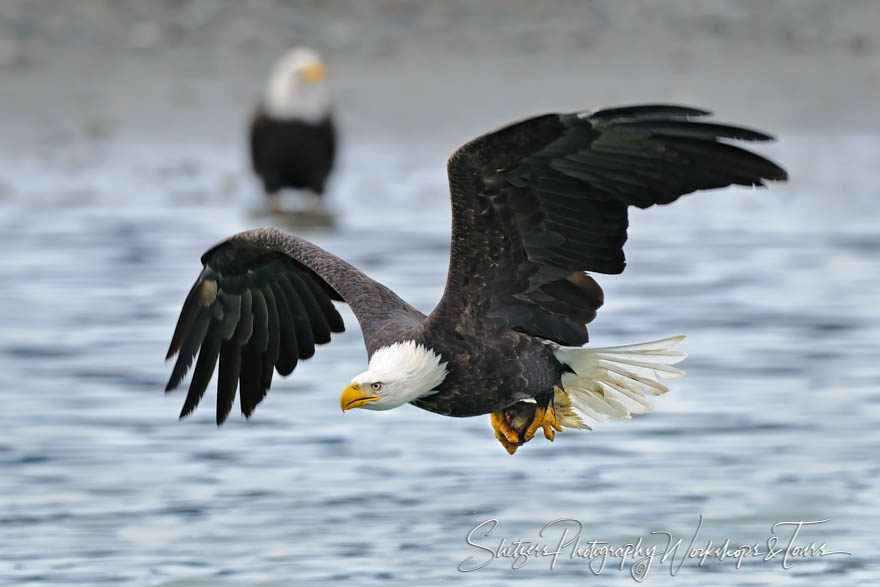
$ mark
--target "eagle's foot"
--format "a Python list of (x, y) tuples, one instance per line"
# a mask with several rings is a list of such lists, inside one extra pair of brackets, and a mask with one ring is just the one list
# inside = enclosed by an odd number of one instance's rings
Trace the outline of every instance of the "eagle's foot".
[(512, 425), (512, 421), (505, 410), (501, 410), (490, 414), (490, 422), (495, 432), (495, 436), (509, 454), (514, 454), (519, 446), (522, 442), (517, 432)]
[(552, 441), (555, 436), (555, 432), (562, 429), (555, 416), (555, 411), (552, 404), (543, 407), (531, 402), (519, 402), (505, 409), (490, 414), (490, 421), (495, 432), (495, 436), (509, 454), (514, 454), (519, 447), (532, 439), (540, 427), (543, 431), (545, 438)]
[(513, 455), (517, 450), (520, 445), (509, 442), (503, 435), (500, 436), (496, 435), (496, 437), (508, 453), (508, 454)]
[(555, 438), (555, 432), (562, 429), (555, 416), (555, 412), (552, 403), (547, 406), (537, 406), (532, 421), (525, 430), (523, 434), (523, 442), (527, 442), (533, 438), (538, 428), (542, 428), (545, 438), (551, 441)]

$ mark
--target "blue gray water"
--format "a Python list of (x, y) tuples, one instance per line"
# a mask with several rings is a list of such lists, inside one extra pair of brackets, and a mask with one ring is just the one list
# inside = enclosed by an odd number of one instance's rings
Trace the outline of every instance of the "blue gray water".
[[(180, 305), (199, 268), (198, 257), (210, 244), (234, 232), (279, 221), (253, 212), (259, 201), (237, 141), (241, 102), (229, 101), (224, 124), (205, 125), (200, 101), (214, 86), (194, 92), (185, 84), (169, 92), (153, 88), (127, 106), (125, 94), (83, 107), (78, 117), (23, 115), (9, 119), (0, 167), (0, 384), (0, 583), (268, 584), (352, 579), (359, 584), (471, 582), (483, 585), (546, 579), (579, 583), (595, 580), (585, 562), (565, 550), (551, 571), (549, 557), (532, 558), (518, 571), (504, 557), (465, 575), (457, 567), (489, 562), (487, 550), (466, 544), (467, 532), (488, 519), (499, 521), (491, 535), (475, 533), (474, 542), (493, 549), (501, 539), (558, 543), (559, 525), (539, 538), (542, 525), (561, 518), (582, 523), (582, 546), (595, 539), (619, 546), (663, 530), (685, 540), (677, 559), (649, 567), (651, 583), (667, 581), (703, 517), (698, 543), (766, 544), (774, 522), (831, 520), (802, 530), (798, 545), (823, 544), (852, 555), (799, 557), (787, 571), (780, 556), (770, 559), (684, 561), (675, 584), (865, 584), (878, 577), (880, 362), (878, 358), (880, 247), (877, 217), (879, 137), (873, 132), (784, 127), (780, 142), (764, 150), (789, 168), (793, 181), (767, 190), (729, 190), (688, 197), (668, 208), (632, 212), (627, 271), (621, 276), (599, 276), (608, 301), (591, 328), (592, 342), (607, 346), (686, 333), (687, 377), (674, 381), (651, 413), (588, 432), (561, 432), (553, 444), (537, 438), (510, 458), (494, 439), (486, 417), (451, 420), (409, 407), (383, 413), (338, 411), (338, 392), (366, 363), (358, 327), (343, 308), (349, 329), (286, 379), (278, 379), (250, 422), (234, 414), (221, 430), (213, 424), (213, 389), (195, 415), (178, 423), (182, 394), (161, 394), (170, 366), (162, 361)], [(399, 121), (377, 117), (350, 129), (330, 198), (337, 224), (301, 234), (356, 264), (427, 312), (439, 298), (446, 275), (449, 221), (444, 159), (457, 144), (503, 120), (515, 102), (500, 113), (485, 107), (448, 126), (439, 120), (387, 131)], [(39, 111), (52, 80), (28, 79), (3, 94), (30, 97)], [(632, 559), (621, 570), (610, 560), (602, 584), (631, 584)], [(766, 127), (772, 116), (743, 108), (729, 118)], [(171, 95), (175, 114), (160, 128), (157, 103)], [(441, 98), (421, 108), (450, 114), (457, 106)], [(127, 122), (128, 106), (146, 113), (143, 124)], [(74, 87), (76, 99), (95, 95)]]

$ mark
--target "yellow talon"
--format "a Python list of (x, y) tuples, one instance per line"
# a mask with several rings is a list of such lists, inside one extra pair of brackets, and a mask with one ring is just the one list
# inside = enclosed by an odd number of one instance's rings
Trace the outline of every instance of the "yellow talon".
[(561, 432), (562, 429), (555, 417), (555, 413), (552, 404), (545, 407), (537, 406), (533, 419), (523, 434), (523, 442), (527, 442), (533, 438), (538, 428), (542, 427), (545, 438), (552, 441), (555, 437), (554, 429)]
[(519, 436), (515, 430), (511, 427), (507, 420), (505, 411), (501, 410), (490, 414), (490, 422), (495, 432), (495, 436), (509, 454), (513, 455), (520, 444)]
[(552, 441), (555, 436), (554, 430), (558, 432), (562, 432), (562, 427), (557, 420), (555, 414), (555, 407), (552, 402), (551, 403), (546, 412), (542, 425), (544, 432), (545, 438)]
[(508, 453), (508, 454), (513, 455), (516, 451), (518, 449), (518, 445), (509, 442), (503, 435), (496, 436), (496, 437)]
[[(533, 403), (521, 402), (504, 410), (497, 411), (490, 414), (490, 422), (495, 432), (495, 436), (509, 454), (514, 454), (519, 446), (531, 440), (540, 427), (543, 431), (545, 438), (551, 441), (555, 438), (555, 432), (563, 430), (555, 416), (555, 411), (552, 404), (546, 407), (540, 407)], [(516, 431), (523, 430), (521, 434)]]
[(490, 421), (492, 426), (495, 431), (496, 438), (500, 441), (503, 439), (507, 442), (513, 445), (519, 445), (521, 442), (518, 434), (515, 429), (513, 429), (507, 421), (505, 410), (490, 413)]
[(546, 410), (544, 407), (537, 406), (532, 420), (524, 432), (523, 437), (523, 441), (526, 442), (530, 441), (533, 437), (538, 427), (542, 424)]

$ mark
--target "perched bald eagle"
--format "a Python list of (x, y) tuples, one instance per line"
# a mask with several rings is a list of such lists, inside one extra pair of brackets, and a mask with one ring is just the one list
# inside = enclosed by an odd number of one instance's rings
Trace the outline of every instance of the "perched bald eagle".
[(710, 113), (680, 106), (649, 105), (534, 117), (477, 138), (457, 150), (447, 162), (452, 204), (452, 242), (446, 290), (428, 317), (342, 259), (305, 240), (268, 228), (239, 233), (210, 248), (202, 257), (204, 267), (186, 299), (167, 356), (179, 355), (166, 389), (178, 386), (198, 351), (198, 358), (181, 417), (195, 410), (219, 360), (216, 420), (220, 425), (229, 414), (238, 386), (242, 413), (249, 417), (270, 387), (274, 370), (285, 376), (345, 326), (332, 301), (347, 303), (361, 326), (369, 358), (368, 369), (351, 380), (340, 396), (341, 409), (387, 410), (408, 403), (442, 415), (462, 417), (489, 414), (497, 438), (511, 454), (541, 428), (549, 440), (563, 426), (588, 429), (607, 418), (625, 418), (653, 407), (646, 395), (659, 395), (668, 390), (656, 378), (683, 374), (671, 365), (685, 356), (670, 349), (681, 337), (613, 348), (579, 348), (588, 341), (587, 326), (603, 302), (603, 291), (586, 271), (613, 274), (623, 272), (628, 207), (667, 204), (692, 191), (732, 185), (762, 186), (764, 180), (786, 180), (786, 172), (769, 160), (726, 142), (732, 139), (765, 141), (769, 135), (737, 127), (692, 120)]
[(301, 47), (292, 49), (279, 59), (273, 69), (262, 100), (253, 116), (250, 127), (250, 149), (253, 168), (262, 181), (266, 193), (271, 196), (285, 188), (304, 189), (319, 197), (323, 194), (326, 182), (334, 163), (336, 137), (331, 112), (330, 94), (326, 82), (325, 67), (318, 54), (311, 49)]

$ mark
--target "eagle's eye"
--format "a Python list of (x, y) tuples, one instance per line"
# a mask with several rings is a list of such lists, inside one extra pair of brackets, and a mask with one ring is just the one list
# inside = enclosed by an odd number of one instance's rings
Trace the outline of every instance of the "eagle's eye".
[(383, 383), (379, 382), (375, 382), (371, 384), (371, 389), (374, 391), (378, 391), (382, 389), (383, 385)]

